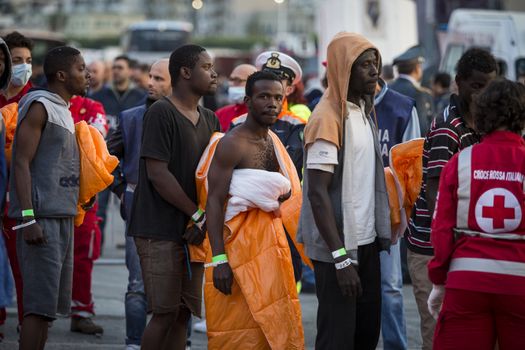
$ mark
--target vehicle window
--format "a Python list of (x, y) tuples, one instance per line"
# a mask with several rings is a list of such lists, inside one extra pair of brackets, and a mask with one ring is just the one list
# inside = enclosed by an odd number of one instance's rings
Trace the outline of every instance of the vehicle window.
[(504, 77), (507, 76), (507, 72), (508, 68), (506, 62), (500, 59), (497, 59), (498, 69), (498, 76)]
[(168, 30), (164, 31), (152, 30), (137, 30), (130, 33), (129, 44), (129, 51), (152, 51), (154, 52), (171, 51), (184, 44), (188, 41), (189, 33), (185, 31)]
[(517, 81), (522, 82), (520, 83), (525, 83), (525, 58), (520, 58), (516, 60), (516, 65), (515, 63), (516, 69), (516, 77)]
[(457, 63), (459, 60), (465, 49), (464, 45), (454, 44), (450, 44), (447, 48), (440, 70), (448, 73), (452, 76), (454, 76)]

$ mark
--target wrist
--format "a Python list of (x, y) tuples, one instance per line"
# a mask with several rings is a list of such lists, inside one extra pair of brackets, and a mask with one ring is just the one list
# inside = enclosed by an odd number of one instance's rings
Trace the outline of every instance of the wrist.
[(198, 208), (197, 209), (193, 214), (192, 213), (191, 219), (194, 223), (198, 223), (205, 219), (205, 213), (202, 209)]
[(34, 211), (31, 207), (30, 209), (25, 209), (21, 211), (23, 221), (24, 220), (32, 220), (34, 217)]
[(227, 255), (228, 254), (222, 253), (224, 254), (219, 254), (212, 257), (212, 262), (207, 264), (205, 264), (205, 268), (208, 267), (215, 267), (219, 265), (226, 264), (229, 262)]
[(335, 266), (336, 270), (341, 270), (348, 267), (352, 265), (352, 262), (350, 258), (346, 258), (346, 259), (340, 262), (336, 263), (335, 262)]

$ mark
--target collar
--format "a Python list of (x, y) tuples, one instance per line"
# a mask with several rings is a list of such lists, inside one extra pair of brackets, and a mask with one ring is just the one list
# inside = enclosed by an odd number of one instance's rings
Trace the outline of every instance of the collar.
[(399, 74), (399, 76), (397, 77), (408, 80), (415, 86), (418, 87), (420, 87), (420, 83), (413, 78), (412, 76), (405, 74)]
[(525, 146), (525, 141), (523, 138), (523, 136), (510, 131), (501, 131), (497, 130), (499, 131), (494, 131), (490, 133), (483, 136), (482, 141), (486, 141), (492, 143), (492, 142), (499, 143), (513, 143), (520, 144)]
[(389, 89), (388, 86), (387, 82), (380, 78), (378, 79), (378, 83), (381, 88), (381, 89), (375, 96), (374, 102), (374, 106), (377, 106), (382, 100), (386, 94), (388, 89)]

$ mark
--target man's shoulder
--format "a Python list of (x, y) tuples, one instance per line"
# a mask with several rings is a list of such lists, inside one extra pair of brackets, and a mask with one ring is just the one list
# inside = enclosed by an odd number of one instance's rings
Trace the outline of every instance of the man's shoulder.
[(145, 104), (127, 109), (123, 111), (122, 110), (121, 117), (123, 118), (132, 117), (138, 115), (143, 115), (145, 112), (147, 108)]

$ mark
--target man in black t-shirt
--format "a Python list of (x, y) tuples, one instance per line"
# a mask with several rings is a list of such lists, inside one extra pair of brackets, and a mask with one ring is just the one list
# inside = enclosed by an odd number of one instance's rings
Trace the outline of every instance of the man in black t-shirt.
[[(198, 263), (190, 263), (187, 244), (199, 245), (205, 237), (205, 214), (197, 205), (195, 173), (199, 160), (213, 133), (220, 130), (220, 124), (214, 113), (197, 105), (202, 96), (215, 93), (217, 86), (217, 76), (210, 56), (202, 47), (194, 45), (184, 45), (170, 55), (169, 69), (172, 82), (172, 94), (154, 103), (145, 114), (144, 121), (138, 184), (135, 191), (129, 229), (129, 235), (134, 237), (141, 264), (149, 310), (154, 314), (143, 333), (142, 349), (160, 349), (165, 344), (172, 344), (174, 349), (184, 349), (186, 342), (187, 323), (191, 313), (200, 316), (201, 306), (203, 266)], [(186, 229), (190, 221), (194, 224)]]

